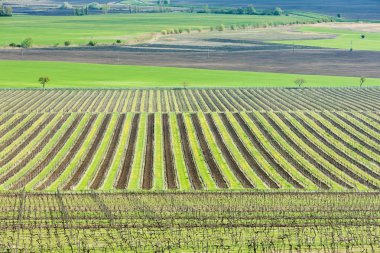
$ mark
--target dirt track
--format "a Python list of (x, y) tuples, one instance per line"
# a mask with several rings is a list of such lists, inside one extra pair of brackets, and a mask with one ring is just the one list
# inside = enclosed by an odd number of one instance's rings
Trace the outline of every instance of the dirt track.
[(96, 63), (115, 64), (146, 65), (201, 68), (210, 69), (216, 69), (250, 71), (276, 72), (291, 73), (332, 75), (353, 76), (380, 77), (380, 52), (359, 51), (349, 52), (349, 51), (325, 49), (296, 49), (293, 53), (293, 49), (265, 50), (258, 50), (250, 49), (229, 51), (223, 50), (210, 51), (209, 56), (207, 52), (196, 49), (192, 50), (168, 49), (135, 48), (125, 47), (97, 47), (95, 48), (86, 48), (68, 49), (64, 48), (32, 49), (24, 50), (22, 57), (20, 50), (0, 50), (0, 59), (9, 60), (35, 60), (66, 61)]

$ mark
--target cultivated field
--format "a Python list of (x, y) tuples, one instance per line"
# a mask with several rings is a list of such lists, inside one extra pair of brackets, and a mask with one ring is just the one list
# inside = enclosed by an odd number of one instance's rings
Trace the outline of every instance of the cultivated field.
[(200, 193), (182, 194), (178, 193), (136, 194), (100, 194), (96, 193), (78, 194), (40, 194), (16, 193), (0, 195), (0, 244), (3, 252), (11, 252), (15, 250), (32, 252), (280, 252), (378, 252), (380, 228), (379, 211), (380, 200), (379, 194), (359, 193), (322, 194), (314, 193), (309, 194), (231, 193), (218, 194), (212, 193)]
[(357, 88), (321, 89), (235, 89), (81, 90), (5, 90), (1, 92), (2, 104), (2, 113), (0, 117), (0, 187), (5, 190), (84, 190), (89, 189), (118, 190), (216, 190), (225, 189), (236, 190), (251, 189), (266, 190), (270, 189), (295, 190), (378, 190), (380, 186), (380, 135), (378, 130), (380, 125), (378, 88)]
[(215, 27), (224, 24), (225, 26), (236, 25), (245, 25), (249, 27), (303, 23), (317, 22), (326, 16), (311, 16), (313, 17), (295, 15), (285, 16), (263, 16), (241, 15), (224, 15), (181, 13), (158, 13), (154, 14), (135, 14), (74, 16), (38, 16), (18, 15), (8, 19), (3, 19), (0, 25), (1, 32), (8, 35), (0, 37), (0, 47), (5, 47), (12, 43), (20, 44), (25, 38), (32, 38), (35, 46), (43, 47), (64, 46), (64, 41), (70, 41), (72, 45), (87, 45), (91, 40), (101, 44), (112, 44), (119, 40), (123, 43), (137, 43), (141, 41), (148, 41), (160, 34), (162, 30), (171, 29), (189, 29), (194, 32), (204, 29), (209, 30), (210, 27)]
[[(191, 87), (195, 88), (210, 87), (220, 88), (227, 87), (298, 87), (293, 81), (299, 78), (305, 79), (304, 87), (347, 87), (351, 86), (358, 87), (360, 83), (360, 77), (292, 74), (276, 73), (200, 69), (190, 68), (180, 68), (148, 66), (133, 66), (101, 64), (70, 63), (64, 62), (25, 61), (0, 61), (0, 67), (5, 74), (0, 76), (0, 88), (41, 88), (38, 78), (42, 76), (47, 76), (50, 80), (45, 87), (50, 88), (82, 88), (86, 89), (103, 88), (183, 88)], [(367, 78), (363, 86), (380, 86), (380, 78)], [(378, 72), (376, 62), (373, 63), (374, 77), (380, 77)], [(207, 54), (203, 54), (203, 58), (207, 59)], [(31, 92), (31, 94), (37, 95), (38, 93)]]

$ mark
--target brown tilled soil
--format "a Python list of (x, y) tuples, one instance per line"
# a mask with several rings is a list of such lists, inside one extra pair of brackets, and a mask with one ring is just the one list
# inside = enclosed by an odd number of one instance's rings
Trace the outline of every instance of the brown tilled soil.
[(226, 127), (229, 133), (237, 147), (250, 166), (251, 168), (263, 181), (267, 185), (271, 188), (275, 188), (277, 189), (281, 187), (269, 176), (267, 174), (261, 167), (257, 162), (236, 133), (233, 127), (225, 114), (220, 114), (221, 119)]
[(107, 151), (107, 152), (98, 172), (97, 173), (90, 187), (92, 189), (99, 189), (99, 188), (103, 182), (113, 158), (115, 154), (116, 149), (125, 119), (126, 114), (121, 114), (118, 119), (118, 121), (115, 129), (113, 133), (112, 139)]
[(228, 148), (224, 142), (222, 137), (213, 119), (211, 114), (205, 114), (208, 124), (211, 130), (215, 137), (217, 143), (227, 163), (237, 178), (243, 186), (245, 188), (254, 188), (254, 186), (248, 179), (242, 171), (229, 151)]
[(169, 123), (169, 119), (168, 114), (162, 114), (163, 137), (164, 141), (164, 150), (165, 172), (165, 176), (167, 184), (168, 189), (176, 189), (178, 188), (176, 178), (176, 170), (174, 166), (174, 156), (172, 150), (171, 139), (171, 135)]
[[(302, 118), (297, 115), (293, 115), (294, 118), (304, 127), (311, 133), (322, 143), (327, 146), (331, 149), (337, 154), (342, 157), (350, 163), (358, 168), (363, 171), (378, 179), (380, 179), (380, 178), (379, 174), (373, 171), (358, 161), (354, 159), (350, 156), (348, 155), (340, 149), (333, 145), (322, 135), (312, 127), (307, 124)], [(343, 171), (351, 177), (373, 189), (378, 189), (378, 187), (364, 180), (357, 175), (355, 173), (344, 166), (344, 167)]]
[(90, 164), (95, 154), (106, 131), (106, 129), (109, 123), (111, 118), (111, 114), (107, 114), (104, 119), (101, 125), (91, 146), (89, 150), (81, 164), (80, 163), (79, 167), (74, 173), (68, 182), (64, 185), (63, 190), (69, 190), (73, 187), (79, 182), (86, 170)]
[(345, 187), (349, 189), (352, 189), (353, 187), (347, 183), (338, 178), (330, 172), (327, 168), (323, 166), (319, 163), (307, 152), (303, 149), (286, 134), (281, 127), (279, 127), (275, 121), (265, 113), (262, 113), (263, 116), (266, 120), (280, 135), (285, 141), (291, 145), (293, 149), (304, 157), (309, 162), (316, 168), (319, 170), (332, 180)]
[(214, 158), (210, 149), (208, 145), (200, 124), (199, 119), (197, 114), (191, 114), (191, 118), (198, 138), (204, 157), (209, 168), (212, 176), (216, 183), (219, 188), (228, 188), (228, 185), (222, 174), (220, 169)]
[(283, 157), (295, 168), (302, 174), (309, 179), (316, 185), (322, 189), (328, 190), (330, 187), (312, 174), (296, 161), (293, 156), (292, 156), (280, 146), (267, 129), (257, 120), (255, 116), (251, 113), (252, 114), (248, 114), (253, 123), (258, 127), (261, 132), (265, 137), (272, 145), (282, 157)]
[(10, 189), (13, 190), (19, 189), (23, 188), (26, 184), (36, 177), (49, 163), (52, 159), (54, 159), (57, 154), (62, 148), (68, 139), (72, 134), (82, 118), (83, 118), (83, 114), (79, 114), (75, 119), (67, 130), (56, 144), (50, 151), (47, 155), (33, 170), (29, 171), (24, 175), (22, 179), (18, 180), (16, 184), (12, 185)]
[(312, 120), (321, 128), (330, 135), (340, 142), (347, 148), (351, 150), (364, 158), (379, 166), (380, 166), (380, 163), (372, 158), (362, 151), (360, 150), (356, 147), (351, 145), (345, 140), (340, 136), (324, 124), (318, 119), (314, 117), (310, 114), (309, 113), (305, 113), (305, 117), (306, 116)]
[(343, 164), (339, 162), (338, 161), (319, 146), (314, 144), (313, 142), (304, 135), (302, 131), (301, 131), (291, 123), (291, 121), (282, 114), (277, 114), (280, 119), (300, 138), (312, 149), (314, 150), (322, 157), (331, 164), (344, 173), (350, 177), (363, 184), (373, 189), (378, 189), (378, 187), (372, 184), (366, 180), (360, 177), (356, 174), (354, 173)]
[(4, 165), (10, 161), (22, 150), (39, 134), (46, 125), (50, 123), (50, 122), (54, 117), (56, 115), (52, 114), (47, 118), (47, 119), (34, 130), (32, 134), (31, 134), (23, 141), (21, 145), (20, 145), (14, 149), (3, 158), (0, 162), (0, 167), (4, 166)]
[(335, 127), (339, 130), (346, 134), (351, 138), (357, 142), (361, 145), (367, 148), (373, 152), (379, 155), (380, 155), (380, 151), (368, 143), (364, 141), (356, 135), (342, 126), (327, 115), (324, 113), (319, 114), (326, 120), (330, 122)]
[(1, 185), (3, 183), (18, 172), (32, 159), (41, 151), (60, 128), (69, 117), (69, 115), (65, 114), (60, 120), (53, 128), (43, 139), (34, 149), (32, 152), (31, 152), (26, 156), (17, 164), (12, 169), (8, 170), (5, 174), (1, 176), (0, 181)]
[(251, 130), (240, 114), (234, 114), (235, 118), (238, 122), (250, 140), (251, 142), (255, 147), (264, 157), (268, 162), (288, 183), (292, 184), (295, 188), (302, 189), (304, 188), (304, 186), (294, 179), (286, 170), (283, 166), (272, 157), (271, 153), (268, 152), (257, 137)]
[(344, 76), (358, 76), (375, 77), (380, 78), (380, 73), (379, 69), (380, 61), (380, 52), (360, 51), (349, 52), (349, 50), (318, 49), (296, 49), (294, 53), (292, 49), (270, 50), (249, 50), (245, 49), (232, 51), (212, 49), (208, 57), (207, 52), (196, 50), (183, 51), (167, 50), (163, 49), (157, 50), (150, 50), (149, 48), (133, 49), (126, 47), (97, 47), (93, 48), (80, 48), (76, 49), (70, 48), (25, 49), (22, 57), (20, 50), (14, 49), (0, 49), (0, 60), (32, 60), (55, 61), (78, 62), (113, 64), (142, 65), (212, 69), (269, 72), (275, 72), (299, 74), (333, 75)]
[(36, 187), (36, 190), (43, 190), (47, 188), (49, 186), (61, 175), (82, 145), (90, 130), (97, 117), (97, 114), (93, 114), (95, 115), (92, 115), (87, 124), (81, 133), (74, 145), (66, 156), (60, 163), (59, 165), (53, 172), (44, 182)]
[(131, 171), (131, 168), (135, 151), (136, 142), (138, 129), (140, 118), (140, 114), (135, 114), (132, 122), (132, 126), (130, 131), (130, 135), (128, 143), (128, 146), (126, 151), (124, 160), (118, 180), (115, 187), (117, 189), (125, 189), (128, 183)]
[(189, 176), (192, 186), (195, 190), (199, 190), (204, 188), (199, 175), (198, 172), (191, 150), (186, 128), (184, 121), (183, 114), (177, 114), (178, 127), (179, 127), (181, 139), (182, 149), (185, 161), (188, 171)]
[(149, 114), (148, 117), (148, 121), (147, 136), (146, 143), (145, 160), (144, 164), (143, 177), (142, 188), (145, 189), (151, 189), (153, 184), (153, 180), (154, 174), (153, 169), (154, 147), (154, 114)]

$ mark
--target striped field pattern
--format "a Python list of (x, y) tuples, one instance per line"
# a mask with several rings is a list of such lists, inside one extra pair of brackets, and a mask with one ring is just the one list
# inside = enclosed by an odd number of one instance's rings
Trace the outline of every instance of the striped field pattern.
[(43, 190), (48, 191), (65, 190), (184, 190), (278, 190), (379, 190), (380, 183), (380, 89), (372, 88), (316, 89), (189, 89), (103, 90), (0, 90), (0, 190)]

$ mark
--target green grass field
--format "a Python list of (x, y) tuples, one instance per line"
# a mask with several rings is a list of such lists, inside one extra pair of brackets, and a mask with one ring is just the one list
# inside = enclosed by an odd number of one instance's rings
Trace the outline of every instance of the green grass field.
[[(305, 87), (330, 86), (359, 86), (359, 77), (349, 77), (272, 73), (216, 70), (182, 68), (141, 66), (112, 65), (79, 63), (55, 62), (30, 61), (0, 61), (0, 68), (4, 74), (0, 75), (0, 88), (34, 88), (41, 87), (38, 81), (39, 77), (48, 77), (52, 80), (47, 84), (46, 88), (125, 88), (148, 87), (182, 87), (185, 81), (188, 87), (244, 87), (248, 86), (255, 87), (295, 87), (294, 80), (298, 78), (304, 78), (306, 81)], [(365, 83), (366, 86), (376, 86), (380, 85), (380, 79), (372, 78), (368, 78)]]
[[(276, 43), (286, 44), (290, 44), (328, 48), (347, 49), (348, 51), (351, 47), (351, 41), (352, 43), (353, 50), (365, 50), (380, 51), (380, 33), (374, 32), (365, 32), (355, 31), (340, 29), (317, 27), (310, 27), (309, 26), (299, 28), (299, 31), (309, 33), (309, 32), (333, 35), (336, 37), (329, 39), (300, 40), (272, 41)], [(365, 35), (364, 39), (361, 38), (361, 35)]]
[(70, 41), (73, 45), (82, 44), (86, 44), (91, 40), (101, 43), (112, 43), (119, 39), (125, 42), (136, 39), (136, 37), (147, 35), (167, 29), (180, 28), (207, 28), (211, 26), (239, 24), (254, 25), (261, 25), (271, 23), (288, 23), (297, 21), (304, 22), (314, 20), (314, 18), (299, 16), (265, 16), (231, 15), (198, 14), (176, 13), (165, 13), (163, 14), (132, 14), (73, 16), (34, 16), (16, 15), (11, 18), (3, 19), (0, 25), (1, 32), (7, 36), (0, 36), (0, 46), (7, 46), (11, 43), (19, 44), (26, 38), (32, 38), (34, 42), (34, 46), (51, 46), (58, 44), (62, 46), (65, 41)]

